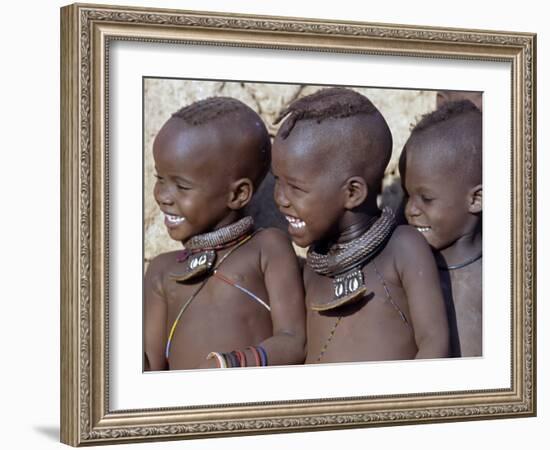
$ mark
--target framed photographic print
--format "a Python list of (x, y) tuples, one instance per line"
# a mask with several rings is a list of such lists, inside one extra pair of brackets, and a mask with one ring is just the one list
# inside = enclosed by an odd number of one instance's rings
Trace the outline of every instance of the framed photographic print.
[[(535, 291), (535, 138), (536, 36), (532, 34), (302, 19), (72, 4), (61, 9), (62, 167), (62, 380), (61, 441), (74, 446), (154, 440), (191, 438), (511, 417), (533, 416), (536, 412)], [(482, 279), (481, 352), (457, 358), (386, 358), (314, 364), (285, 364), (193, 370), (147, 370), (144, 354), (144, 275), (155, 255), (182, 248), (167, 237), (165, 216), (161, 216), (154, 196), (153, 142), (163, 125), (177, 109), (214, 96), (235, 97), (261, 116), (272, 138), (280, 130), (273, 120), (291, 103), (325, 88), (342, 87), (367, 96), (385, 117), (394, 139), (379, 201), (398, 210), (401, 200), (399, 157), (414, 124), (450, 97), (468, 97), (482, 113), (484, 217)], [(267, 186), (251, 215), (274, 210), (273, 186)], [(238, 354), (225, 365), (241, 366)], [(259, 350), (257, 362), (267, 361)], [(291, 227), (282, 217), (283, 229)]]

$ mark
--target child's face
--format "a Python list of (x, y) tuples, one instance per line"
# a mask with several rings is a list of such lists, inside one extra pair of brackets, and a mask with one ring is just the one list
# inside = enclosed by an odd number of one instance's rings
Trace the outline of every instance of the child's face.
[(415, 152), (413, 147), (409, 147), (406, 154), (405, 179), (404, 187), (408, 196), (405, 211), (405, 215), (408, 222), (423, 234), (431, 247), (437, 250), (442, 250), (450, 246), (463, 236), (470, 232), (472, 220), (472, 215), (469, 211), (469, 189), (459, 175), (448, 168), (445, 164), (435, 163), (428, 158), (425, 152)]
[(330, 165), (326, 162), (326, 142), (322, 136), (304, 133), (296, 129), (286, 140), (276, 138), (272, 152), (272, 171), (276, 181), (274, 193), (275, 201), (278, 207), (289, 223), (288, 231), (293, 241), (301, 247), (306, 247), (317, 241), (324, 240), (337, 233), (340, 220), (345, 212), (343, 205), (343, 184), (340, 179), (341, 175), (334, 167), (329, 171)]
[(154, 188), (155, 199), (164, 215), (164, 221), (171, 239), (185, 241), (191, 237), (225, 225), (224, 220), (228, 214), (227, 202), (229, 185), (229, 175), (220, 158), (219, 143), (215, 142), (216, 137), (208, 131), (208, 127), (194, 128), (188, 127), (184, 128), (176, 122), (180, 119), (171, 119), (161, 130), (155, 139), (153, 149), (157, 181)]

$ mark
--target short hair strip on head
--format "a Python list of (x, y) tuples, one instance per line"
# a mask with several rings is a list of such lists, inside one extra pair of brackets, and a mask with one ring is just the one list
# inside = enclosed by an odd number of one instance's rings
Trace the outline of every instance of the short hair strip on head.
[(314, 119), (319, 123), (328, 118), (344, 118), (359, 114), (371, 114), (377, 112), (376, 107), (364, 96), (357, 92), (347, 88), (336, 87), (319, 90), (313, 94), (301, 98), (293, 102), (285, 109), (281, 112), (273, 123), (277, 124), (288, 115), (279, 132), (282, 138), (286, 139), (289, 135), (297, 122), (301, 120)]

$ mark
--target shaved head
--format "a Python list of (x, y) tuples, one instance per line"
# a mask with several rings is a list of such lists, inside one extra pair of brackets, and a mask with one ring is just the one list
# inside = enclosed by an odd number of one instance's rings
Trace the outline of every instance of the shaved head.
[(265, 176), (269, 169), (271, 157), (271, 144), (268, 132), (261, 118), (256, 112), (239, 100), (228, 97), (212, 97), (191, 104), (175, 112), (158, 133), (156, 139), (159, 145), (162, 141), (169, 140), (180, 141), (181, 150), (201, 139), (203, 147), (207, 144), (203, 154), (194, 157), (206, 157), (207, 152), (211, 161), (208, 165), (218, 164), (225, 172), (230, 172), (233, 178), (245, 177), (250, 179), (257, 188)]
[(405, 171), (405, 158), (423, 159), (436, 170), (445, 171), (467, 182), (472, 186), (482, 183), (482, 114), (473, 103), (467, 100), (447, 103), (435, 111), (423, 117), (413, 130), (406, 144), (400, 160), (400, 169), (402, 176), (406, 176)]
[(292, 147), (301, 152), (313, 153), (345, 177), (360, 176), (366, 180), (371, 193), (379, 193), (385, 169), (391, 157), (392, 145), (392, 136), (386, 121), (375, 106), (364, 96), (352, 90), (343, 88), (332, 88), (321, 90), (309, 96), (304, 97), (294, 102), (282, 112), (277, 121), (285, 119), (276, 137), (277, 142), (293, 141)]

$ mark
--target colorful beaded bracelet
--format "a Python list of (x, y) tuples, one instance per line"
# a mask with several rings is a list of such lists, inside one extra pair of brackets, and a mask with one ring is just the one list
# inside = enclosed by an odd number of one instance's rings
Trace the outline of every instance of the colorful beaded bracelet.
[(257, 346), (261, 359), (261, 365), (263, 366), (267, 366), (268, 364), (267, 354), (265, 350), (262, 346)]
[(218, 363), (220, 368), (227, 368), (227, 364), (225, 358), (220, 353), (216, 352), (210, 352), (207, 357), (207, 360), (215, 358), (216, 359)]

